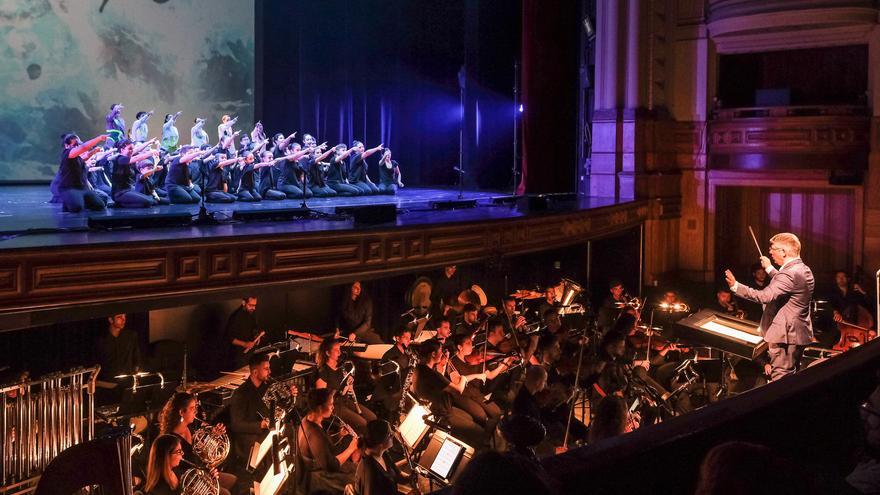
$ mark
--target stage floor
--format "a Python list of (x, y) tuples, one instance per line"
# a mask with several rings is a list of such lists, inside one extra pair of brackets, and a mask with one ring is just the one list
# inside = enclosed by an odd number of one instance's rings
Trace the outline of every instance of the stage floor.
[[(60, 204), (49, 203), (48, 185), (0, 186), (0, 249), (30, 248), (42, 246), (50, 246), (148, 241), (170, 239), (262, 235), (274, 233), (314, 232), (372, 228), (372, 225), (356, 225), (351, 218), (311, 218), (280, 222), (229, 222), (214, 226), (203, 226), (132, 229), (119, 229), (111, 231), (92, 230), (88, 228), (88, 217), (137, 216), (148, 216), (160, 213), (187, 213), (198, 215), (198, 205), (175, 205), (159, 206), (147, 209), (108, 209), (104, 212), (64, 213)], [(313, 198), (308, 200), (309, 207), (320, 212), (333, 214), (336, 207), (376, 204), (395, 204), (398, 209), (396, 225), (405, 226), (512, 218), (518, 218), (529, 215), (528, 211), (510, 204), (494, 205), (492, 199), (509, 193), (486, 191), (464, 191), (464, 199), (476, 199), (478, 207), (458, 210), (431, 210), (428, 202), (458, 199), (458, 190), (451, 188), (416, 188), (408, 187), (400, 190), (396, 196), (381, 195), (345, 198)], [(233, 212), (293, 208), (300, 207), (300, 199), (254, 203), (208, 204), (207, 208), (219, 219), (231, 219)], [(615, 205), (612, 198), (581, 198), (572, 204), (572, 209), (586, 209)]]

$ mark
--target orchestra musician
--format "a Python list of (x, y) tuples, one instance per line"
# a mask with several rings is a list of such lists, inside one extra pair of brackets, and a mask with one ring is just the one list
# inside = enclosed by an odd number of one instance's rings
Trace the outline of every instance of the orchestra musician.
[(450, 358), (450, 362), (447, 366), (447, 371), (454, 370), (465, 377), (468, 381), (462, 394), (451, 394), (453, 405), (467, 412), (481, 425), (488, 431), (492, 431), (499, 421), (502, 414), (501, 408), (494, 402), (485, 399), (487, 392), (484, 387), (490, 381), (511, 368), (514, 361), (513, 356), (503, 359), (495, 369), (487, 369), (480, 365), (468, 363), (467, 359), (474, 351), (472, 335), (456, 335), (453, 339), (456, 350), (456, 354)]
[(145, 492), (150, 495), (172, 495), (180, 493), (180, 479), (184, 471), (179, 469), (181, 460), (184, 454), (179, 438), (172, 435), (161, 435), (154, 440), (150, 450), (145, 488)]
[(389, 415), (398, 409), (402, 393), (402, 385), (403, 377), (410, 365), (410, 358), (408, 352), (412, 337), (412, 329), (406, 325), (401, 325), (395, 331), (393, 337), (395, 344), (387, 351), (383, 355), (380, 362), (395, 361), (398, 367), (398, 373), (391, 373), (376, 379), (376, 385), (373, 397), (374, 403), (378, 404)]
[(347, 338), (351, 341), (357, 340), (369, 344), (380, 344), (384, 342), (372, 327), (373, 304), (368, 295), (363, 293), (362, 283), (356, 279), (350, 286), (337, 314), (336, 328), (340, 335)]
[(342, 366), (341, 355), (341, 342), (334, 337), (327, 337), (321, 344), (316, 355), (316, 363), (318, 367), (315, 387), (319, 389), (328, 388), (333, 390), (335, 395), (335, 405), (336, 415), (362, 435), (368, 422), (377, 419), (375, 413), (364, 405), (357, 403), (354, 388), (354, 377), (350, 375), (346, 377), (346, 373)]
[[(160, 435), (172, 435), (178, 438), (183, 452), (183, 458), (191, 464), (198, 465), (204, 464), (193, 451), (191, 426), (196, 419), (198, 403), (194, 395), (186, 392), (176, 392), (165, 404), (159, 415)], [(237, 480), (236, 476), (232, 474), (218, 471), (216, 475), (220, 484), (220, 495), (229, 495)], [(212, 427), (213, 433), (220, 436), (226, 432), (225, 427), (221, 422)]]
[[(403, 483), (409, 481), (410, 477), (402, 474), (388, 453), (393, 444), (393, 429), (387, 421), (381, 419), (372, 421), (367, 426), (367, 433), (360, 441), (363, 452), (356, 472), (355, 491), (356, 495), (398, 495), (398, 483)], [(408, 495), (417, 495), (411, 491)]]
[(270, 358), (267, 353), (251, 355), (249, 362), (249, 375), (243, 384), (236, 389), (232, 395), (230, 405), (230, 420), (229, 430), (233, 448), (240, 459), (247, 459), (254, 444), (262, 441), (271, 427), (270, 419), (272, 415), (267, 406), (262, 400), (269, 386), (268, 381), (271, 374), (270, 365)]
[(737, 302), (733, 298), (733, 294), (728, 287), (721, 287), (716, 293), (716, 303), (715, 310), (733, 317), (741, 319), (745, 317), (745, 311), (739, 309)]
[(864, 311), (871, 312), (870, 304), (868, 302), (867, 294), (863, 288), (857, 283), (851, 283), (850, 278), (847, 272), (842, 270), (835, 271), (834, 287), (828, 298), (834, 311), (833, 316), (835, 322), (842, 322), (858, 324), (860, 313)]
[(236, 370), (247, 364), (250, 356), (250, 351), (259, 344), (262, 334), (258, 329), (258, 325), (255, 313), (257, 306), (257, 297), (248, 296), (241, 299), (241, 304), (228, 318), (225, 330), (228, 344), (228, 357), (230, 369)]
[(479, 320), (479, 308), (475, 305), (471, 303), (467, 303), (463, 307), (461, 315), (457, 323), (454, 334), (459, 335), (465, 334), (468, 335), (472, 335), (480, 330), (481, 323)]
[(462, 281), (456, 265), (448, 265), (443, 268), (443, 272), (432, 289), (432, 295), (435, 301), (436, 307), (434, 313), (450, 317), (454, 316), (454, 311), (453, 306), (457, 305), (458, 296), (462, 288)]
[(345, 485), (355, 482), (355, 464), (359, 459), (357, 439), (350, 431), (343, 429), (343, 435), (351, 435), (350, 440), (341, 442), (336, 448), (321, 424), (331, 418), (334, 412), (334, 390), (326, 388), (318, 388), (310, 391), (307, 396), (307, 412), (301, 421), (297, 434), (297, 448), (296, 467), (298, 484), (296, 493), (314, 493), (323, 490), (342, 495)]
[(411, 387), (416, 398), (430, 403), (429, 409), (438, 422), (444, 422), (451, 426), (452, 434), (477, 448), (483, 447), (487, 441), (486, 431), (475, 422), (470, 414), (452, 404), (452, 394), (463, 394), (468, 380), (453, 370), (449, 370), (449, 379), (445, 378), (448, 353), (443, 350), (438, 342), (430, 339), (419, 346), (420, 361), (416, 368)]
[(623, 306), (627, 301), (626, 292), (623, 283), (618, 279), (614, 279), (609, 284), (609, 290), (610, 294), (604, 301), (598, 312), (598, 326), (602, 329), (604, 333), (612, 328), (623, 310)]
[(138, 372), (142, 363), (141, 354), (137, 335), (133, 330), (126, 328), (126, 314), (116, 314), (107, 318), (108, 324), (107, 332), (97, 341), (96, 346), (98, 362), (101, 367), (101, 376), (103, 380), (113, 381), (115, 376), (124, 375), (130, 375)]
[(760, 261), (771, 281), (764, 289), (758, 290), (738, 283), (730, 270), (725, 270), (725, 278), (732, 291), (741, 298), (766, 305), (759, 326), (764, 339), (769, 345), (768, 353), (771, 367), (771, 382), (799, 371), (804, 348), (813, 341), (813, 331), (810, 310), (810, 304), (815, 284), (812, 272), (800, 257), (801, 244), (796, 235), (789, 233), (779, 233), (770, 238), (770, 254), (779, 269), (774, 268), (769, 257), (761, 256)]

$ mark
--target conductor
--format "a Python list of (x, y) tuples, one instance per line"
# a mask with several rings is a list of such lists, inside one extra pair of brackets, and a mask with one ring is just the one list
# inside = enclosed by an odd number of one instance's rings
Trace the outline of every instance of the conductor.
[(780, 266), (778, 270), (774, 268), (769, 258), (762, 255), (760, 261), (770, 279), (770, 283), (763, 289), (757, 290), (738, 283), (730, 270), (725, 270), (725, 278), (731, 289), (736, 295), (744, 299), (762, 304), (764, 308), (759, 327), (764, 340), (768, 343), (768, 352), (771, 367), (770, 378), (772, 382), (794, 373), (799, 369), (804, 348), (813, 341), (813, 332), (810, 314), (810, 304), (815, 284), (811, 269), (800, 259), (801, 244), (796, 235), (789, 233), (781, 233), (771, 237), (769, 251), (774, 263)]

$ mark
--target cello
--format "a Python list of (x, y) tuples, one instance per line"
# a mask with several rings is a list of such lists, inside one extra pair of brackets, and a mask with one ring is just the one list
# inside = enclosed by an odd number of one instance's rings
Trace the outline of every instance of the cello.
[(836, 323), (840, 332), (840, 340), (831, 348), (840, 351), (846, 351), (863, 344), (877, 336), (875, 331), (873, 319), (869, 311), (859, 304), (857, 307), (857, 320), (854, 324), (842, 320)]

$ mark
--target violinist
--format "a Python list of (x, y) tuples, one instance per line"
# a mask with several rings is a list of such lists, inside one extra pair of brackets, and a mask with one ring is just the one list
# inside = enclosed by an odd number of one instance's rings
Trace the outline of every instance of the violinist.
[(452, 396), (463, 393), (467, 384), (467, 379), (455, 371), (450, 369), (448, 380), (445, 375), (449, 355), (441, 347), (439, 343), (433, 340), (428, 340), (419, 346), (419, 363), (416, 368), (411, 387), (416, 398), (430, 403), (429, 408), (436, 421), (445, 422), (450, 425), (452, 434), (477, 448), (483, 447), (487, 441), (486, 431), (475, 422), (470, 414), (452, 404)]
[(336, 414), (346, 423), (354, 428), (359, 434), (363, 434), (368, 422), (377, 419), (375, 413), (363, 405), (356, 402), (353, 373), (346, 376), (346, 372), (343, 368), (341, 358), (342, 353), (341, 348), (342, 342), (331, 336), (324, 339), (315, 356), (318, 367), (315, 389), (331, 388), (336, 392)]
[[(353, 483), (355, 478), (356, 463), (359, 459), (357, 437), (352, 434), (350, 440), (335, 447), (329, 436), (321, 426), (322, 422), (332, 417), (334, 412), (334, 393), (330, 388), (311, 389), (307, 397), (308, 409), (300, 424), (297, 434), (297, 471), (305, 475), (297, 477), (298, 481), (297, 493), (313, 493), (323, 489), (336, 494), (342, 494), (346, 484)], [(348, 435), (353, 432), (344, 430)]]
[(485, 427), (487, 431), (492, 431), (500, 419), (502, 410), (495, 402), (485, 400), (486, 393), (484, 389), (487, 383), (511, 368), (514, 361), (514, 357), (507, 357), (497, 366), (493, 369), (486, 369), (482, 365), (468, 364), (467, 359), (474, 351), (473, 338), (468, 335), (456, 335), (453, 340), (455, 344), (456, 354), (450, 358), (450, 362), (446, 371), (454, 370), (466, 378), (467, 383), (462, 394), (452, 394), (453, 404), (469, 413), (475, 421)]

